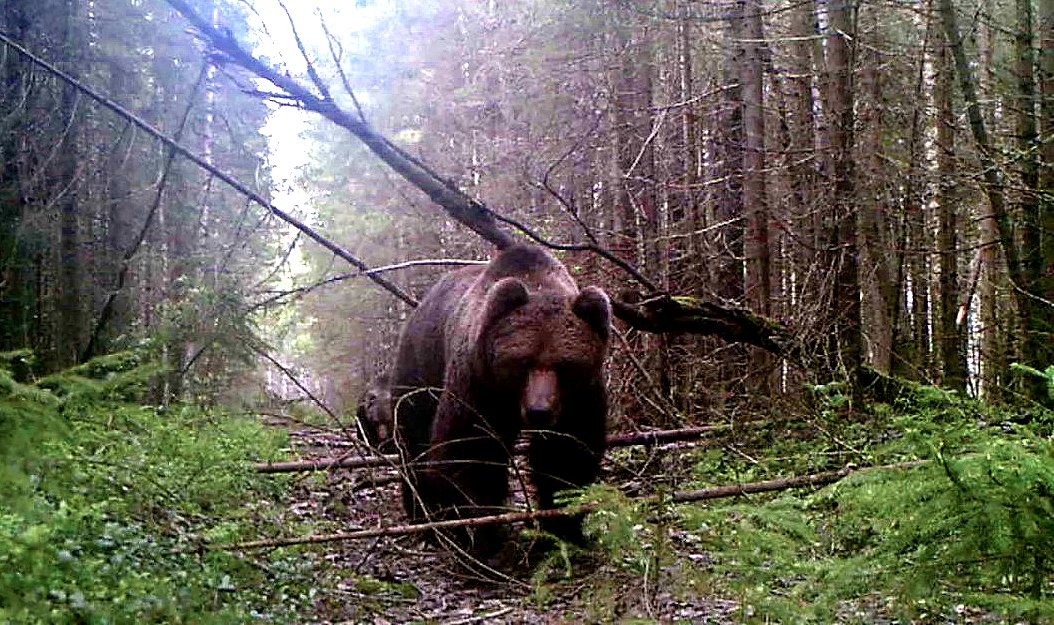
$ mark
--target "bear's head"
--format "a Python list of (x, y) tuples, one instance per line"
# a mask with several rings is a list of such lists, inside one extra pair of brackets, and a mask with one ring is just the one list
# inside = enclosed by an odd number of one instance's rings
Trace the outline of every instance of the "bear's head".
[(358, 403), (356, 413), (367, 439), (370, 444), (380, 449), (385, 449), (391, 444), (391, 440), (394, 435), (391, 399), (390, 380), (387, 373), (382, 373), (372, 380), (369, 386), (361, 396)]
[(477, 371), (505, 409), (514, 410), (512, 403), (517, 401), (523, 427), (530, 429), (547, 429), (560, 419), (565, 397), (577, 391), (591, 387), (599, 382), (610, 336), (611, 306), (607, 295), (597, 287), (587, 287), (576, 293), (531, 292), (524, 282), (513, 276), (498, 281), (488, 289), (479, 319), (477, 341)]

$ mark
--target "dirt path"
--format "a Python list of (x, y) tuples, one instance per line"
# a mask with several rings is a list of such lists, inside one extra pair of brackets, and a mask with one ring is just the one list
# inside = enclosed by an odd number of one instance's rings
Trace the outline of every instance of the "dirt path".
[[(449, 625), (473, 623), (547, 623), (614, 622), (641, 619), (654, 622), (736, 623), (739, 607), (734, 602), (688, 593), (679, 581), (685, 579), (683, 566), (705, 566), (706, 554), (692, 553), (687, 543), (678, 546), (674, 563), (656, 575), (634, 574), (597, 555), (575, 557), (569, 570), (559, 555), (518, 572), (505, 582), (481, 581), (449, 554), (427, 546), (419, 538), (411, 536), (331, 543), (314, 548), (322, 561), (316, 583), (319, 590), (315, 615), (305, 615), (304, 623), (395, 623), (422, 622)], [(372, 486), (370, 476), (383, 477), (392, 474), (392, 469), (378, 469), (373, 472), (340, 470), (300, 477), (288, 507), (290, 515), (323, 523), (331, 531), (349, 531), (403, 523), (404, 517), (398, 502), (398, 484), (389, 483)], [(295, 450), (305, 459), (337, 455), (349, 447), (340, 435), (303, 428), (290, 433)]]

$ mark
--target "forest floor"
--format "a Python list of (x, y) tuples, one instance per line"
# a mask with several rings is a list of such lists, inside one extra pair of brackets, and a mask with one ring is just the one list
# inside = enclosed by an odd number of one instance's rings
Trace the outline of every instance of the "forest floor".
[[(680, 564), (658, 572), (632, 573), (599, 555), (579, 555), (566, 561), (558, 556), (522, 568), (503, 581), (484, 581), (446, 552), (427, 545), (418, 535), (326, 543), (312, 548), (319, 555), (316, 612), (308, 623), (394, 623), (423, 622), (449, 625), (473, 623), (657, 622), (720, 623), (743, 622), (739, 603), (692, 590), (682, 582), (693, 577), (678, 569), (683, 566), (706, 566), (707, 555), (692, 549), (690, 540), (671, 541), (677, 551), (670, 560)], [(384, 481), (394, 469), (340, 470), (300, 476), (286, 505), (290, 515), (327, 531), (342, 532), (403, 524), (405, 517), (399, 503), (399, 483)], [(295, 429), (290, 432), (295, 454), (305, 459), (334, 456), (349, 451), (342, 435), (315, 429)]]
[[(912, 569), (913, 550), (887, 544), (886, 527), (911, 536), (928, 528), (931, 514), (966, 519), (977, 512), (930, 508), (911, 529), (920, 507), (947, 488), (940, 467), (864, 472), (834, 488), (815, 488), (674, 506), (654, 503), (637, 507), (627, 496), (664, 494), (689, 484), (724, 483), (837, 468), (843, 452), (826, 452), (807, 434), (813, 429), (831, 431), (828, 426), (786, 423), (762, 433), (755, 427), (737, 427), (698, 441), (608, 451), (601, 482), (614, 486), (610, 502), (602, 488), (589, 492), (601, 505), (590, 517), (597, 543), (589, 550), (532, 549), (532, 530), (514, 526), (507, 545), (503, 580), (482, 579), (480, 565), (464, 566), (450, 552), (430, 546), (418, 535), (329, 542), (298, 548), (312, 563), (312, 612), (302, 614), (304, 623), (435, 623), (445, 625), (476, 623), (836, 623), (850, 625), (1015, 623), (1054, 622), (1054, 613), (1043, 600), (1012, 609), (1037, 617), (1004, 618), (996, 602), (1023, 599), (999, 585), (989, 599), (962, 591), (980, 585), (952, 567)], [(290, 532), (340, 533), (406, 524), (393, 467), (297, 474), (281, 511)], [(343, 433), (319, 428), (271, 424), (288, 429), (294, 457), (314, 459), (360, 453)], [(524, 509), (523, 492), (513, 484), (513, 507)], [(907, 586), (927, 571), (933, 577), (928, 586)], [(909, 546), (937, 540), (924, 533), (909, 540)], [(957, 521), (949, 530), (956, 541), (963, 530)], [(876, 428), (845, 423), (846, 429), (868, 430)], [(730, 464), (738, 458), (748, 458), (745, 468)]]

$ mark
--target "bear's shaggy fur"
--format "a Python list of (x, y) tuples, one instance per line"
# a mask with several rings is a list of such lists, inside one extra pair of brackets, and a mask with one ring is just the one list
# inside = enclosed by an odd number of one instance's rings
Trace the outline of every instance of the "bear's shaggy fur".
[[(507, 511), (509, 462), (516, 438), (524, 429), (530, 433), (528, 461), (540, 508), (553, 508), (554, 492), (594, 482), (604, 450), (607, 402), (602, 370), (609, 344), (611, 307), (607, 296), (595, 286), (579, 290), (564, 266), (549, 253), (535, 246), (520, 245), (503, 250), (488, 265), (468, 267), (446, 275), (431, 289), (404, 327), (392, 376), (394, 411), (399, 448), (411, 471), (403, 492), (403, 505), (411, 521), (478, 516)], [(498, 546), (495, 530), (478, 529), (458, 536), (478, 555), (491, 554)], [(570, 539), (580, 538), (580, 523), (565, 519), (551, 521), (545, 528)]]

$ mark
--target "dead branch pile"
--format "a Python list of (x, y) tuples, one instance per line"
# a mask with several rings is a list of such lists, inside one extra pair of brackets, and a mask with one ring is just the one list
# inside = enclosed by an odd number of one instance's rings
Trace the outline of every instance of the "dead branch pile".
[[(399, 536), (453, 528), (528, 522), (546, 518), (575, 515), (596, 510), (596, 504), (587, 503), (569, 508), (505, 513), (496, 515), (439, 521), (427, 523), (373, 528), (341, 533), (261, 540), (229, 544), (209, 545), (211, 549), (244, 550), (355, 540), (385, 536)], [(921, 466), (925, 460), (860, 468), (849, 465), (838, 470), (762, 481), (722, 486), (686, 491), (677, 491), (664, 497), (674, 503), (684, 503), (812, 486), (820, 486), (836, 482), (859, 470), (898, 470)], [(640, 500), (657, 503), (663, 496), (649, 496)]]
[[(359, 457), (343, 456), (304, 461), (267, 462), (255, 465), (256, 472), (265, 474), (310, 471), (322, 471), (336, 469), (351, 469), (388, 466), (397, 466), (399, 462), (398, 454)], [(755, 427), (768, 421), (759, 420), (735, 425), (721, 425), (703, 426), (679, 429), (636, 432), (609, 436), (607, 440), (607, 447), (622, 447), (640, 445), (651, 445), (670, 442), (687, 441), (700, 438), (712, 433), (740, 427)], [(517, 446), (517, 454), (525, 451), (521, 446)]]

